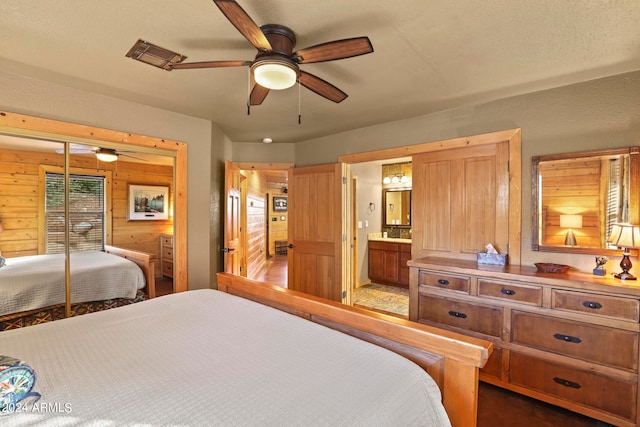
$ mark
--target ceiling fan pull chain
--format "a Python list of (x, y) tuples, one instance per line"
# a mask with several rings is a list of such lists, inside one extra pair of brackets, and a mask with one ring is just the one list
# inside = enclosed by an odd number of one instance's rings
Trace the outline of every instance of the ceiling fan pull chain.
[(247, 98), (247, 114), (249, 117), (250, 113), (250, 107), (251, 87), (251, 70), (252, 69), (248, 68), (248, 82), (247, 89), (248, 87)]
[(298, 124), (301, 124), (301, 85), (299, 79), (298, 81), (298, 114)]

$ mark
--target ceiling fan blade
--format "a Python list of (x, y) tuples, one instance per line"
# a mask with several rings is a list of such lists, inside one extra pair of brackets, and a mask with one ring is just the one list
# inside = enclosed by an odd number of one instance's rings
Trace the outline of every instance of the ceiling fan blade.
[(366, 54), (373, 52), (373, 47), (368, 37), (365, 36), (328, 42), (309, 47), (298, 51), (293, 55), (298, 63), (311, 63), (329, 61), (348, 58)]
[(301, 70), (299, 79), (300, 83), (308, 89), (334, 102), (340, 103), (349, 96), (344, 92), (333, 85), (318, 77), (307, 72)]
[(256, 105), (261, 105), (264, 100), (269, 93), (269, 89), (263, 87), (257, 84), (255, 84), (250, 94), (249, 103), (251, 106)]
[(148, 162), (148, 160), (133, 156), (127, 154), (123, 154), (120, 152), (115, 153), (119, 156), (127, 157), (144, 162)]
[(272, 49), (271, 45), (260, 28), (236, 1), (230, 0), (214, 0), (214, 2), (225, 16), (250, 43), (259, 50), (266, 51), (271, 51)]
[(247, 66), (251, 64), (251, 61), (202, 61), (204, 62), (180, 63), (174, 64), (170, 66), (169, 71), (173, 69), (187, 69), (210, 68), (233, 67), (242, 66)]

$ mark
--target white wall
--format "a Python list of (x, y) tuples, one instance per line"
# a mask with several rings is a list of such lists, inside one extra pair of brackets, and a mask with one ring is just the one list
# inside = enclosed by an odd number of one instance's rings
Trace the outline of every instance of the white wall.
[[(381, 162), (373, 162), (367, 163), (355, 164), (351, 166), (351, 175), (357, 177), (357, 193), (356, 197), (357, 213), (357, 220), (363, 222), (363, 228), (358, 229), (357, 238), (358, 247), (357, 250), (357, 284), (358, 286), (369, 282), (368, 273), (368, 254), (367, 241), (369, 233), (380, 233), (382, 230), (382, 184), (381, 180), (382, 172)], [(365, 221), (368, 221), (368, 227), (365, 227)]]

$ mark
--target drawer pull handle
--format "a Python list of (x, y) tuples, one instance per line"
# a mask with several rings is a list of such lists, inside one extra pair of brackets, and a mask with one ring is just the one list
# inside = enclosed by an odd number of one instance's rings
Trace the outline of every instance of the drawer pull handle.
[(558, 377), (554, 377), (553, 380), (557, 383), (566, 387), (577, 389), (581, 389), (581, 385), (578, 383), (560, 378)]
[(585, 301), (584, 303), (583, 301), (583, 306), (593, 309), (599, 309), (603, 307), (602, 304), (601, 304), (597, 302)]
[(500, 292), (505, 295), (507, 295), (511, 296), (516, 294), (516, 291), (509, 289), (502, 288)]
[(453, 311), (449, 311), (448, 314), (453, 317), (462, 318), (462, 319), (467, 318), (467, 315), (464, 313)]
[(559, 340), (567, 342), (576, 343), (576, 344), (581, 343), (581, 339), (579, 337), (575, 337), (567, 335), (556, 333), (553, 337)]
[(438, 284), (446, 286), (447, 285), (449, 285), (449, 281), (445, 279), (439, 279), (437, 282)]

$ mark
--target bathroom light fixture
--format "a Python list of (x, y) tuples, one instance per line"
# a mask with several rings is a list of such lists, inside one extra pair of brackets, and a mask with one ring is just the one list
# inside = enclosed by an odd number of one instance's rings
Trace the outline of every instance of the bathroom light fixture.
[(106, 162), (113, 162), (117, 160), (118, 159), (118, 155), (115, 150), (102, 148), (95, 152), (97, 158), (101, 161)]
[(615, 275), (615, 277), (624, 280), (636, 280), (636, 277), (629, 273), (629, 271), (632, 267), (632, 263), (629, 257), (629, 248), (638, 248), (640, 245), (640, 227), (626, 223), (613, 224), (611, 235), (610, 235), (607, 242), (612, 244), (614, 246), (623, 248), (623, 257), (620, 263), (620, 266), (623, 271)]
[(577, 229), (582, 228), (582, 215), (562, 214), (560, 217), (560, 227), (569, 229), (566, 234), (564, 244), (568, 246), (577, 246), (577, 241), (574, 234), (573, 229)]
[(296, 64), (292, 61), (285, 59), (276, 58), (269, 56), (262, 59), (256, 60), (251, 67), (256, 83), (265, 88), (273, 90), (283, 90), (291, 87), (296, 83), (298, 76), (298, 69)]

